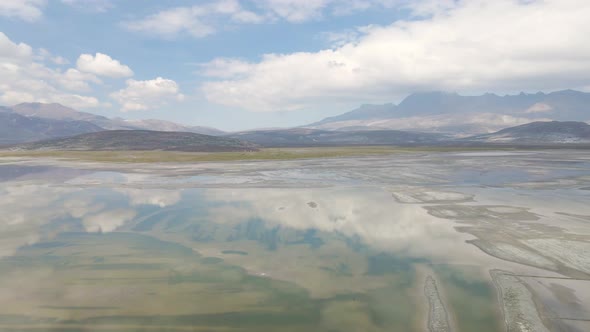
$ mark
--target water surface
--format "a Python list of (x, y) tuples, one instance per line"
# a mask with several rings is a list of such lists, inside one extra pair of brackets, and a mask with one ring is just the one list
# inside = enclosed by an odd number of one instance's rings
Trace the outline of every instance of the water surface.
[[(0, 165), (0, 328), (11, 330), (126, 331), (134, 330), (343, 331), (428, 331), (429, 308), (424, 286), (427, 276), (434, 278), (452, 331), (503, 331), (502, 304), (489, 272), (498, 269), (521, 275), (584, 279), (586, 261), (562, 263), (541, 245), (529, 252), (536, 240), (577, 236), (573, 241), (588, 242), (590, 215), (583, 202), (589, 197), (588, 156), (582, 153), (568, 158), (548, 152), (539, 154), (435, 154), (318, 161), (163, 166), (155, 169), (107, 165), (86, 165), (63, 161), (58, 165), (28, 165), (26, 161)], [(557, 190), (559, 199), (570, 203), (544, 205), (548, 190)], [(522, 251), (540, 256), (523, 256)]]

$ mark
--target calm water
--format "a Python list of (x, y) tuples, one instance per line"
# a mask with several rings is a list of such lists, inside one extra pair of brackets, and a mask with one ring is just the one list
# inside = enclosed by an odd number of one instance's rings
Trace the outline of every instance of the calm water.
[[(180, 176), (173, 170), (140, 174), (132, 170), (113, 170), (78, 168), (71, 165), (54, 166), (0, 165), (0, 330), (37, 331), (128, 331), (141, 330), (190, 331), (426, 331), (429, 305), (424, 293), (425, 276), (434, 276), (453, 327), (461, 331), (502, 331), (501, 309), (488, 270), (509, 263), (486, 254), (466, 241), (474, 236), (456, 230), (457, 221), (432, 216), (424, 206), (430, 204), (474, 204), (472, 185), (477, 178), (468, 166), (449, 171), (448, 183), (441, 182), (440, 172), (429, 180), (430, 191), (410, 191), (411, 200), (391, 193), (408, 193), (407, 184), (390, 179), (379, 185), (369, 177), (380, 173), (391, 177), (399, 165), (386, 166), (386, 162), (374, 166), (376, 171), (363, 174), (363, 167), (334, 165), (336, 171), (303, 167), (299, 164), (252, 174), (252, 170), (196, 170)], [(543, 178), (577, 175), (576, 170), (562, 169)], [(490, 197), (518, 189), (490, 188)], [(418, 174), (404, 174), (406, 182), (416, 181)], [(464, 184), (454, 179), (460, 174), (469, 174)], [(571, 195), (583, 201), (585, 193), (582, 189)], [(494, 176), (484, 176), (485, 187), (490, 186)], [(522, 181), (522, 168), (512, 174)]]

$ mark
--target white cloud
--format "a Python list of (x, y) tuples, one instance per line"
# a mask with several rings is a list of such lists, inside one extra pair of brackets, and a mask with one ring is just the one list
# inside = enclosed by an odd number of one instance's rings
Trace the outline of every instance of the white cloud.
[(33, 57), (33, 49), (29, 45), (22, 43), (17, 44), (10, 40), (4, 33), (0, 32), (0, 60), (4, 62), (11, 61), (26, 61)]
[(318, 35), (330, 44), (334, 48), (345, 46), (344, 45), (357, 42), (362, 35), (361, 31), (358, 29), (351, 29), (337, 32), (323, 32)]
[(259, 6), (267, 10), (280, 18), (293, 22), (300, 22), (321, 17), (323, 11), (333, 0), (311, 0), (307, 1), (287, 0), (260, 0), (258, 2)]
[(279, 111), (331, 105), (336, 101), (353, 103), (362, 102), (381, 102), (418, 90), (482, 91), (487, 90), (550, 89), (583, 86), (590, 80), (590, 46), (586, 39), (590, 32), (590, 2), (574, 0), (533, 0), (529, 1), (505, 0), (490, 1), (474, 0), (473, 1), (445, 2), (443, 7), (433, 1), (425, 2), (414, 8), (421, 19), (410, 21), (398, 21), (388, 26), (370, 26), (361, 30), (361, 36), (334, 48), (313, 52), (303, 52), (288, 54), (267, 54), (258, 62), (246, 63), (242, 61), (216, 60), (205, 66), (204, 73), (221, 80), (207, 82), (201, 87), (209, 101), (225, 105), (244, 108), (255, 111)]
[(553, 107), (550, 105), (543, 103), (536, 103), (526, 110), (525, 113), (549, 113), (553, 111)]
[(95, 97), (76, 94), (68, 91), (82, 91), (90, 89), (87, 82), (100, 82), (94, 75), (81, 73), (75, 69), (69, 69), (63, 72), (59, 69), (53, 69), (37, 61), (49, 52), (40, 50), (36, 53), (28, 44), (12, 42), (5, 34), (0, 32), (0, 104), (10, 105), (25, 102), (52, 102), (61, 103), (76, 108), (96, 107), (100, 103)]
[(121, 111), (134, 111), (145, 110), (165, 105), (171, 101), (183, 101), (184, 95), (179, 92), (180, 90), (177, 83), (173, 80), (157, 77), (156, 79), (141, 81), (131, 79), (127, 81), (127, 87), (111, 94), (111, 97), (121, 104)]
[(66, 188), (54, 186), (48, 183), (42, 184), (34, 184), (28, 181), (4, 182), (0, 188), (0, 211), (3, 211), (0, 215), (0, 257), (12, 255), (18, 248), (24, 245), (33, 244), (43, 237), (42, 230), (44, 225), (53, 220), (64, 216), (65, 212), (60, 203), (58, 204), (61, 195), (74, 193), (79, 190), (75, 188)]
[(214, 32), (214, 28), (204, 23), (193, 12), (192, 8), (181, 7), (183, 8), (176, 8), (163, 11), (139, 21), (129, 22), (125, 26), (132, 31), (141, 31), (167, 37), (171, 37), (180, 32), (185, 32), (195, 37), (204, 37), (213, 33)]
[(42, 7), (44, 7), (46, 3), (46, 0), (0, 0), (0, 16), (22, 19), (22, 20), (30, 22), (34, 21), (38, 19), (42, 16)]
[[(269, 228), (279, 225), (283, 227), (301, 230), (312, 229), (327, 232), (335, 232), (351, 237), (359, 237), (362, 241), (382, 250), (402, 251), (407, 249), (412, 254), (426, 254), (438, 257), (459, 250), (456, 246), (457, 241), (461, 242), (462, 236), (453, 230), (453, 225), (431, 216), (419, 205), (397, 203), (391, 198), (391, 193), (379, 190), (353, 195), (345, 191), (316, 189), (312, 190), (306, 189), (290, 189), (286, 190), (266, 189), (238, 189), (234, 190), (220, 189), (210, 189), (205, 191), (205, 199), (216, 203), (207, 209), (208, 218), (216, 223), (234, 225), (254, 217), (265, 221)], [(444, 192), (435, 192), (439, 195), (449, 194)], [(230, 204), (219, 205), (222, 201)], [(315, 203), (314, 207), (309, 206), (311, 202)], [(236, 206), (236, 202), (243, 203)]]
[(61, 56), (54, 56), (56, 57), (52, 57), (51, 60), (52, 62), (58, 65), (64, 65), (69, 64), (69, 60)]
[(62, 3), (75, 7), (82, 10), (94, 12), (105, 12), (114, 7), (114, 4), (109, 0), (62, 0)]
[(167, 38), (172, 38), (181, 33), (185, 33), (196, 38), (202, 38), (215, 33), (222, 26), (229, 24), (251, 24), (270, 23), (283, 20), (293, 23), (299, 23), (334, 15), (347, 15), (357, 11), (366, 10), (372, 8), (389, 8), (406, 2), (407, 0), (270, 0), (220, 0), (198, 5), (166, 9), (141, 19), (125, 22), (124, 26), (133, 31), (139, 31), (155, 36)]
[(82, 218), (88, 215), (92, 214), (96, 214), (105, 208), (104, 203), (99, 203), (93, 202), (93, 200), (87, 197), (76, 197), (66, 200), (63, 204), (64, 209), (71, 217), (76, 218)]
[(219, 23), (217, 20), (222, 17), (237, 23), (258, 23), (262, 21), (262, 17), (250, 11), (244, 9), (237, 0), (222, 0), (224, 1), (211, 2), (207, 4), (197, 5), (190, 7), (178, 7), (164, 10), (140, 20), (127, 22), (123, 25), (133, 31), (138, 31), (169, 38), (173, 37), (180, 33), (186, 33), (197, 38), (201, 38), (213, 34), (216, 30)]
[(122, 64), (118, 61), (103, 53), (96, 53), (95, 57), (90, 54), (81, 54), (77, 61), (77, 67), (80, 71), (94, 74), (100, 76), (112, 77), (115, 78), (128, 77), (133, 75), (133, 71), (127, 66)]
[(162, 208), (174, 205), (180, 201), (182, 197), (181, 191), (175, 190), (156, 190), (134, 189), (118, 189), (117, 191), (124, 194), (128, 196), (130, 205), (134, 206), (147, 205), (151, 205), (158, 206)]
[(65, 65), (69, 64), (69, 61), (65, 58), (61, 56), (55, 56), (51, 54), (51, 52), (43, 48), (40, 48), (37, 53), (37, 60), (44, 61), (49, 61), (57, 65)]
[(131, 209), (119, 209), (115, 210), (111, 210), (92, 215), (89, 215), (83, 218), (82, 222), (87, 232), (110, 232), (114, 231), (126, 223), (130, 221), (136, 216), (136, 212)]
[(100, 83), (102, 82), (93, 74), (85, 73), (73, 68), (70, 68), (61, 75), (58, 79), (58, 81), (65, 89), (75, 91), (89, 91), (91, 90), (90, 86), (87, 82)]
[(339, 15), (348, 15), (360, 11), (364, 11), (373, 8), (390, 8), (396, 6), (400, 6), (409, 1), (405, 0), (309, 0), (305, 1), (295, 0), (252, 0), (259, 8), (265, 12), (267, 17), (284, 20), (294, 23), (298, 23), (313, 20), (323, 19), (327, 16)]
[(404, 6), (408, 3), (415, 3), (425, 1), (423, 0), (328, 0), (309, 0), (305, 1), (295, 0), (252, 0), (258, 7), (267, 13), (266, 17), (272, 17), (294, 23), (298, 23), (325, 18), (329, 16), (336, 16), (349, 15), (357, 12), (371, 9), (390, 8)]
[(218, 58), (202, 66), (203, 71), (202, 72), (205, 76), (220, 78), (234, 78), (243, 75), (248, 74), (252, 70), (254, 65), (242, 60), (236, 59)]

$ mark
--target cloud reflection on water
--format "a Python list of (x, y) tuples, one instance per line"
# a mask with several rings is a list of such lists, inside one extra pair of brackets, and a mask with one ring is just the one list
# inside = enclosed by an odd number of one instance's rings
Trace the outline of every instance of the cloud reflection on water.
[[(43, 238), (51, 235), (45, 228), (52, 222), (63, 223), (68, 220), (78, 221), (83, 230), (90, 232), (111, 232), (118, 229), (135, 218), (137, 214), (136, 210), (139, 206), (146, 205), (162, 208), (176, 204), (181, 200), (181, 191), (175, 190), (109, 189), (96, 189), (71, 186), (60, 186), (48, 183), (24, 182), (5, 182), (0, 189), (0, 251), (0, 257), (12, 255), (19, 247), (36, 243)], [(67, 227), (59, 224), (56, 231), (68, 231)], [(113, 207), (112, 200), (116, 200), (118, 206)]]
[(360, 190), (310, 189), (209, 189), (204, 192), (206, 200), (217, 203), (208, 209), (208, 217), (216, 223), (229, 224), (237, 224), (252, 219), (262, 219), (272, 227), (278, 225), (299, 230), (315, 229), (326, 232), (336, 232), (351, 237), (359, 237), (367, 244), (379, 250), (384, 250), (423, 257), (443, 258), (455, 254), (460, 257), (471, 251), (464, 242), (469, 236), (456, 232), (454, 223), (431, 216), (419, 205), (401, 204), (396, 202), (389, 192), (373, 188)]

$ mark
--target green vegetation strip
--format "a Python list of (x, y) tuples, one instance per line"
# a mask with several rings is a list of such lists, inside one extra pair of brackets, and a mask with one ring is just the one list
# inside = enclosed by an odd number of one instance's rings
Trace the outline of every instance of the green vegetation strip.
[(353, 147), (319, 147), (297, 148), (268, 148), (250, 152), (194, 152), (154, 151), (0, 151), (0, 157), (41, 158), (52, 158), (94, 162), (144, 163), (161, 162), (204, 162), (254, 160), (284, 160), (364, 156), (422, 152), (444, 152), (467, 151), (496, 150), (509, 150), (509, 148), (487, 147), (403, 147), (381, 146), (355, 146)]

